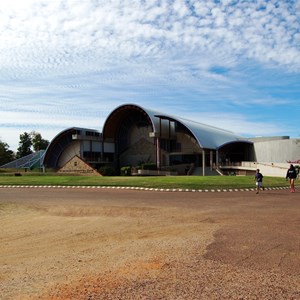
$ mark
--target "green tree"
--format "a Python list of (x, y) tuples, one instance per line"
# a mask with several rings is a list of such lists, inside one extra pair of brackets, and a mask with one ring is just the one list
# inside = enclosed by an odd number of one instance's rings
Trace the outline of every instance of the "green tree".
[(32, 146), (32, 142), (30, 134), (26, 132), (22, 133), (24, 134), (20, 134), (20, 137), (19, 146), (17, 150), (17, 153), (16, 158), (20, 158), (28, 155), (32, 153), (31, 146)]
[(40, 133), (34, 131), (30, 133), (33, 149), (34, 151), (45, 150), (49, 144), (49, 141), (45, 139), (43, 139)]
[(13, 151), (9, 149), (9, 145), (6, 143), (0, 140), (0, 166), (1, 166), (9, 162), (14, 160), (14, 153)]

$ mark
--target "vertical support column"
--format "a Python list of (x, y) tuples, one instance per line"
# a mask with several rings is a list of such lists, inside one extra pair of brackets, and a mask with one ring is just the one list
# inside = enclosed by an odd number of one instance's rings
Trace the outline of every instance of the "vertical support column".
[(210, 150), (210, 168), (211, 172), (213, 168), (213, 152), (214, 151)]
[(158, 136), (156, 139), (156, 153), (157, 169), (160, 170), (161, 168), (161, 155), (160, 151), (161, 153), (160, 148), (160, 139)]
[(160, 144), (160, 140), (162, 129), (161, 118), (159, 118), (159, 132), (155, 134), (157, 134), (156, 139), (156, 159), (157, 169), (160, 170), (161, 168), (161, 153)]
[(216, 150), (216, 166), (218, 170), (219, 168), (219, 152), (220, 151)]
[(202, 149), (202, 164), (203, 172), (203, 176), (205, 176), (205, 151), (206, 150)]
[(104, 147), (104, 141), (102, 138), (101, 146), (100, 161), (102, 162), (103, 161)]
[(92, 142), (93, 143), (91, 139), (89, 147), (90, 149), (89, 150), (90, 154), (89, 152), (90, 159), (89, 157), (90, 160), (94, 160), (93, 150), (92, 152), (93, 148)]
[(83, 152), (84, 144), (83, 146), (84, 142), (82, 139), (80, 142), (79, 156), (82, 160), (83, 158)]

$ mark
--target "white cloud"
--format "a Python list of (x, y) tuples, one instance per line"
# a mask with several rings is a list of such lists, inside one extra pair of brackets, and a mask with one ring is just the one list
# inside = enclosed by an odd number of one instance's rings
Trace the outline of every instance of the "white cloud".
[(112, 1), (32, 0), (12, 0), (0, 2), (0, 128), (11, 128), (15, 124), (33, 126), (78, 126), (89, 127), (94, 124), (101, 126), (104, 115), (99, 116), (96, 112), (107, 114), (117, 105), (127, 102), (135, 102), (155, 108), (168, 108), (174, 101), (179, 115), (186, 105), (200, 112), (203, 108), (213, 110), (217, 106), (232, 113), (235, 107), (243, 107), (240, 128), (251, 128), (255, 131), (261, 127), (268, 128), (267, 133), (281, 131), (272, 121), (265, 126), (250, 117), (256, 107), (279, 106), (295, 103), (299, 87), (295, 83), (300, 71), (300, 1), (188, 1), (142, 1), (116, 0)]
[(264, 120), (259, 121), (254, 121), (250, 118), (240, 113), (229, 113), (231, 114), (221, 112), (220, 110), (215, 112), (193, 113), (186, 114), (188, 118), (199, 122), (228, 130), (233, 132), (244, 137), (263, 136), (271, 136), (285, 134), (288, 130), (292, 129), (287, 127), (282, 127), (282, 124), (279, 124), (271, 122), (267, 122)]
[[(50, 1), (34, 1), (26, 2), (12, 1), (7, 4), (0, 4), (0, 23), (2, 59), (0, 63), (5, 65), (5, 61), (15, 61), (18, 67), (22, 67), (21, 62), (29, 55), (29, 65), (36, 58), (36, 65), (42, 63), (46, 69), (52, 67), (53, 60), (59, 66), (64, 61), (73, 64), (72, 56), (63, 54), (77, 52), (77, 59), (82, 63), (94, 58), (104, 61), (106, 57), (111, 57), (117, 55), (124, 58), (139, 55), (148, 57), (167, 54), (173, 46), (180, 52), (185, 51), (191, 47), (200, 56), (206, 52), (213, 52), (215, 57), (221, 49), (223, 55), (229, 59), (238, 54), (267, 63), (271, 60), (288, 67), (300, 68), (298, 44), (293, 41), (293, 36), (299, 32), (299, 16), (294, 12), (292, 4), (282, 3), (278, 8), (270, 2), (264, 10), (260, 4), (239, 2), (233, 8), (232, 4), (220, 4), (212, 2), (195, 3), (188, 8), (185, 1), (179, 0), (159, 6), (155, 1), (150, 5), (142, 5), (141, 2), (103, 1), (99, 6), (90, 1)], [(283, 59), (283, 50), (289, 50), (292, 54)], [(265, 54), (273, 50), (271, 57)], [(24, 69), (28, 65), (24, 62)]]

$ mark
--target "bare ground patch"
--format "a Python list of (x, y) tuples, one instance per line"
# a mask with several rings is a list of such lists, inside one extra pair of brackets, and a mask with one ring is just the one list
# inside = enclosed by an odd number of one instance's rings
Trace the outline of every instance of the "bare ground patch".
[(225, 193), (213, 194), (142, 192), (93, 191), (29, 190), (2, 188), (0, 192), (1, 243), (0, 254), (0, 299), (243, 299), (300, 299), (299, 266), (300, 259), (299, 212), (300, 205), (296, 197), (287, 193), (269, 192), (256, 197), (251, 193)]

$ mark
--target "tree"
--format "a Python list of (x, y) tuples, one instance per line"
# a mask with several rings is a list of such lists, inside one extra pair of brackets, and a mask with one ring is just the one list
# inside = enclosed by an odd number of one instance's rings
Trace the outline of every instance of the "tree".
[(32, 147), (34, 151), (45, 150), (49, 144), (49, 141), (42, 138), (41, 134), (37, 132), (33, 131), (29, 133), (25, 132), (22, 134), (20, 134), (20, 137), (19, 146), (17, 150), (16, 158), (20, 158), (28, 155), (34, 152), (32, 150)]
[(31, 139), (32, 144), (33, 148), (34, 151), (45, 150), (49, 144), (49, 141), (42, 138), (41, 134), (37, 132), (34, 131), (30, 133)]
[(1, 166), (9, 162), (14, 160), (14, 154), (12, 150), (9, 150), (9, 145), (6, 143), (0, 140), (0, 166)]
[(32, 142), (30, 134), (26, 132), (22, 133), (24, 134), (20, 134), (20, 137), (19, 146), (17, 150), (17, 154), (16, 157), (19, 158), (26, 156), (32, 153), (31, 146), (32, 146)]

